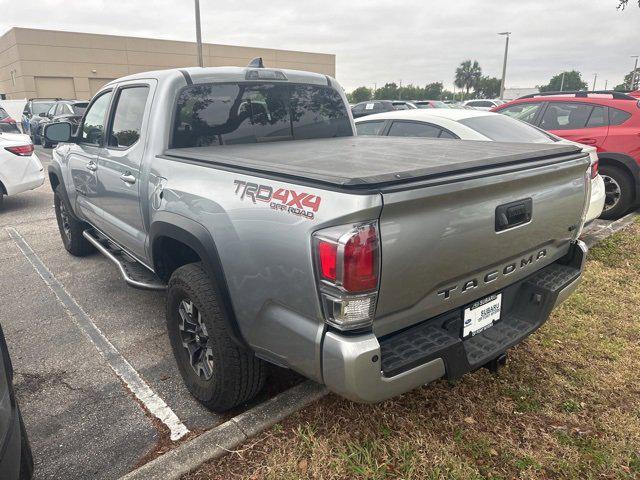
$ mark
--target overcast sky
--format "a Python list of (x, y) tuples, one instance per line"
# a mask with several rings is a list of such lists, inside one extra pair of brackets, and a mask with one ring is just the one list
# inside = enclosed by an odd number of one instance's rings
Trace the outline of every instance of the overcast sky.
[[(405, 1), (371, 0), (323, 0), (319, 1), (291, 0), (200, 0), (204, 42), (310, 51), (337, 54), (337, 78), (348, 91), (360, 85), (381, 86), (386, 82), (423, 84), (439, 80), (451, 88), (455, 67), (464, 59), (478, 59), (484, 74), (500, 77), (505, 39), (495, 33), (507, 30), (512, 31), (507, 76), (507, 87), (530, 87), (547, 82), (552, 75), (564, 69), (578, 69), (592, 87), (594, 74), (598, 73), (597, 88), (603, 88), (606, 79), (610, 88), (622, 82), (623, 76), (633, 68), (632, 54), (640, 54), (640, 11), (635, 0), (623, 11), (616, 10), (617, 0), (413, 0)], [(193, 0), (64, 0), (0, 0), (0, 35), (13, 26), (43, 28), (111, 34), (121, 34), (180, 40), (194, 40)]]

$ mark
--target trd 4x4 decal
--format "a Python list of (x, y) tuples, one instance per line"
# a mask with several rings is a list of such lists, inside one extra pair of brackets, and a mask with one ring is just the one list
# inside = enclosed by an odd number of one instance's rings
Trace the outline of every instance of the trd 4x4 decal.
[(303, 192), (298, 192), (289, 189), (279, 188), (274, 191), (274, 187), (254, 183), (235, 180), (235, 194), (239, 196), (241, 200), (248, 198), (255, 204), (258, 202), (268, 203), (271, 209), (276, 210), (310, 219), (314, 219), (314, 215), (319, 209), (321, 202), (321, 197)]

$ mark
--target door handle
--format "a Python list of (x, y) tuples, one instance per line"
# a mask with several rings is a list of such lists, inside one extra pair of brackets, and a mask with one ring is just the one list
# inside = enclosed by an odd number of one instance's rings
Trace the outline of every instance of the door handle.
[(121, 180), (128, 184), (132, 185), (136, 182), (136, 178), (129, 172), (124, 172), (120, 177)]
[(89, 170), (93, 172), (97, 171), (98, 167), (98, 166), (94, 161), (90, 161), (86, 164), (86, 168)]
[(593, 138), (581, 138), (583, 139), (578, 139), (577, 142), (580, 143), (588, 145), (595, 145), (597, 142), (597, 140)]

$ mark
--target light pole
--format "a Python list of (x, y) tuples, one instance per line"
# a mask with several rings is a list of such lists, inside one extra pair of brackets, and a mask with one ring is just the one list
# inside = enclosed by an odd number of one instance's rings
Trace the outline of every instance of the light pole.
[(594, 75), (594, 79), (593, 84), (592, 91), (595, 91), (596, 83), (598, 74), (596, 72)]
[(195, 12), (196, 34), (197, 52), (197, 56), (198, 66), (203, 67), (203, 60), (202, 45), (201, 32), (200, 13), (199, 0), (195, 0)]
[(638, 63), (638, 60), (639, 56), (637, 55), (632, 55), (631, 58), (635, 58), (635, 62), (633, 71), (631, 77), (631, 81), (629, 90), (634, 90), (635, 85), (635, 81)]
[(561, 82), (560, 90), (562, 93), (563, 89), (565, 76), (565, 72), (562, 73)]
[(509, 40), (511, 32), (501, 32), (497, 35), (502, 35), (506, 37), (503, 64), (502, 78), (501, 82), (500, 93), (500, 99), (503, 99), (505, 87), (506, 70), (507, 62), (508, 49), (509, 45)]

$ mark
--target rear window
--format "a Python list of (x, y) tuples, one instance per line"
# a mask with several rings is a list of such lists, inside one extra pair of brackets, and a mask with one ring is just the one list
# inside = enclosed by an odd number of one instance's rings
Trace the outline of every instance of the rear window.
[(72, 109), (74, 114), (77, 115), (81, 115), (85, 112), (88, 105), (88, 103), (77, 103), (72, 105)]
[(459, 120), (460, 123), (495, 141), (512, 142), (524, 142), (549, 143), (553, 141), (546, 135), (535, 128), (525, 123), (503, 115), (495, 115), (477, 116)]
[(235, 84), (204, 84), (187, 87), (179, 95), (176, 109), (172, 147), (179, 148), (231, 144), (253, 143), (271, 141), (349, 136), (353, 134), (346, 107), (339, 94), (331, 87), (305, 84), (259, 83)]

